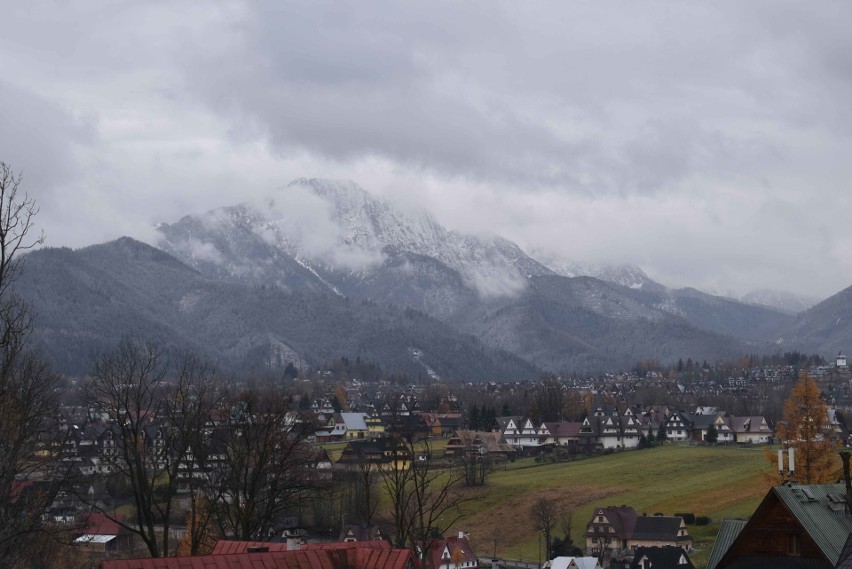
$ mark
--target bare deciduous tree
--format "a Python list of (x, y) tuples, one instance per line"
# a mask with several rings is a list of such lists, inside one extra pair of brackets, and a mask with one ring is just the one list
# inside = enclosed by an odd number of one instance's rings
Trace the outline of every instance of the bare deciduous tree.
[(21, 270), (21, 254), (43, 242), (43, 236), (32, 237), (34, 218), (38, 211), (35, 202), (26, 195), (19, 195), (21, 176), (15, 174), (8, 164), (0, 161), (0, 562), (6, 567), (31, 566), (27, 543), (43, 543), (46, 535), (59, 535), (58, 530), (45, 523), (43, 516), (58, 491), (65, 474), (59, 468), (37, 457), (37, 451), (50, 449), (48, 438), (59, 431), (54, 423), (58, 408), (58, 378), (47, 365), (28, 349), (27, 340), (32, 327), (31, 308), (14, 293), (13, 286)]
[(158, 345), (124, 339), (113, 352), (104, 354), (97, 359), (90, 379), (83, 387), (84, 398), (91, 407), (106, 419), (117, 435), (116, 452), (110, 465), (116, 476), (129, 485), (134, 505), (133, 521), (115, 517), (108, 509), (98, 508), (106, 515), (127, 529), (139, 535), (153, 558), (170, 553), (170, 526), (177, 486), (188, 470), (192, 481), (192, 468), (196, 461), (191, 452), (200, 446), (199, 434), (208, 411), (218, 398), (211, 368), (193, 356), (169, 356)]
[[(408, 465), (395, 460), (394, 466), (381, 470), (383, 484), (391, 500), (391, 519), (396, 529), (395, 543), (399, 546), (419, 549), (421, 564), (425, 562), (426, 556), (435, 535), (445, 533), (462, 515), (461, 505), (477, 498), (476, 494), (462, 493), (461, 488), (464, 477), (463, 468), (443, 468), (431, 460), (431, 451), (428, 440), (419, 443), (409, 442), (406, 437), (397, 436), (393, 438), (396, 451), (413, 459)], [(423, 455), (424, 460), (416, 459)]]
[(554, 502), (542, 496), (534, 503), (530, 509), (530, 514), (533, 524), (537, 531), (542, 531), (545, 542), (545, 551), (549, 554), (552, 544), (552, 532), (560, 517)]
[(308, 504), (311, 498), (324, 487), (324, 481), (315, 469), (315, 455), (305, 440), (315, 432), (316, 426), (305, 413), (297, 412), (290, 409), (287, 401), (279, 397), (249, 392), (226, 405), (227, 421), (225, 428), (217, 431), (218, 443), (222, 450), (222, 458), (211, 465), (211, 483), (210, 500), (222, 534), (245, 540), (269, 536), (275, 529), (281, 517)]

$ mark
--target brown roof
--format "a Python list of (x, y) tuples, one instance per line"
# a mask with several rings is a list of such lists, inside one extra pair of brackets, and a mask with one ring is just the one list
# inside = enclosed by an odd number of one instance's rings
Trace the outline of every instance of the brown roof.
[(767, 433), (772, 432), (766, 423), (767, 429), (760, 429), (765, 420), (763, 416), (750, 416), (736, 417), (730, 417), (731, 429), (736, 433), (744, 433), (748, 432), (755, 433)]
[(582, 425), (582, 422), (546, 422), (545, 424), (552, 437), (567, 437), (578, 436)]
[[(638, 516), (634, 509), (629, 506), (624, 506), (618, 507), (611, 506), (603, 508), (595, 508), (592, 520), (589, 524), (589, 527), (593, 523), (597, 516), (599, 511), (602, 510), (604, 515), (613, 528), (615, 532), (614, 536), (620, 539), (627, 539), (632, 537), (637, 522)], [(592, 535), (588, 528), (587, 535)]]

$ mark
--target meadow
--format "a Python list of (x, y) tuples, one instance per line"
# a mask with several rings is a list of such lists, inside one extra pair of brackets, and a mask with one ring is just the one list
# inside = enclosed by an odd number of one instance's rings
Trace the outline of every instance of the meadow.
[(561, 508), (572, 513), (572, 535), (575, 545), (585, 547), (583, 533), (595, 507), (629, 505), (639, 513), (672, 515), (678, 512), (691, 512), (698, 516), (709, 516), (713, 522), (704, 526), (689, 525), (688, 529), (694, 540), (696, 551), (690, 556), (697, 567), (703, 567), (722, 518), (748, 518), (769, 488), (762, 473), (770, 469), (762, 447), (731, 447), (691, 446), (687, 444), (668, 444), (657, 448), (617, 453), (593, 458), (557, 463), (543, 464), (527, 459), (506, 463), (488, 477), (487, 486), (482, 496), (464, 506), (464, 516), (452, 529), (469, 532), (472, 544), (481, 557), (498, 556), (516, 559), (539, 560), (539, 532), (529, 513), (531, 506), (541, 495), (551, 499)]

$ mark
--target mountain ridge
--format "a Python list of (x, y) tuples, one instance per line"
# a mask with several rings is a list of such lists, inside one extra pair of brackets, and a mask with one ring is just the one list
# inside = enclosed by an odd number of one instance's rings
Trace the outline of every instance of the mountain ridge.
[[(404, 212), (372, 196), (355, 183), (300, 178), (259, 200), (247, 201), (158, 225), (160, 251), (127, 238), (74, 251), (43, 253), (67, 258), (61, 263), (44, 263), (37, 251), (30, 253), (38, 280), (54, 284), (53, 294), (64, 292), (58, 282), (70, 282), (64, 301), (70, 303), (74, 317), (86, 321), (88, 312), (115, 336), (127, 331), (119, 323), (127, 312), (143, 331), (201, 350), (213, 351), (237, 366), (267, 370), (271, 361), (292, 358), (315, 365), (324, 358), (375, 356), (378, 364), (469, 380), (477, 372), (504, 379), (539, 371), (602, 371), (627, 368), (639, 360), (655, 358), (663, 362), (689, 357), (711, 361), (775, 349), (773, 342), (797, 321), (792, 315), (691, 289), (670, 289), (650, 279), (639, 267), (594, 268), (601, 278), (572, 274), (577, 268), (550, 258), (541, 262), (504, 237), (482, 238), (444, 229), (428, 212)], [(68, 362), (72, 349), (57, 331), (74, 329), (43, 285), (30, 282), (33, 306), (46, 305), (42, 344), (58, 341)], [(81, 327), (79, 343), (92, 350), (107, 339), (90, 327)]]

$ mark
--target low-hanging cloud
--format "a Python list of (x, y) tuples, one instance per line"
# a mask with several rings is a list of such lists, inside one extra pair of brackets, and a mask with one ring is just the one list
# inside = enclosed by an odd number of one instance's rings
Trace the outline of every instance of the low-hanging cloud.
[[(458, 231), (500, 235), (580, 261), (635, 263), (666, 284), (737, 290), (770, 286), (825, 296), (852, 283), (852, 232), (840, 214), (851, 207), (847, 183), (852, 176), (852, 127), (851, 6), (840, 2), (814, 7), (793, 1), (622, 4), (534, 2), (405, 3), (382, 1), (365, 6), (330, 3), (249, 3), (238, 0), (206, 5), (185, 1), (155, 4), (15, 5), (5, 11), (0, 53), (5, 65), (0, 87), (0, 158), (25, 174), (25, 189), (38, 199), (49, 244), (78, 246), (127, 234), (150, 238), (153, 224), (264, 196), (273, 188), (299, 176), (353, 179), (378, 194), (431, 209), (443, 224)], [(305, 227), (289, 221), (306, 248), (339, 268), (368, 266), (377, 259), (374, 249), (353, 246), (328, 226)]]
[(278, 189), (274, 194), (248, 203), (265, 220), (256, 227), (256, 234), (268, 244), (286, 249), (307, 259), (319, 261), (333, 268), (351, 271), (359, 271), (371, 268), (383, 262), (384, 258), (380, 247), (353, 243), (344, 232), (344, 228), (332, 217), (329, 202), (321, 198), (306, 185), (292, 184)]

